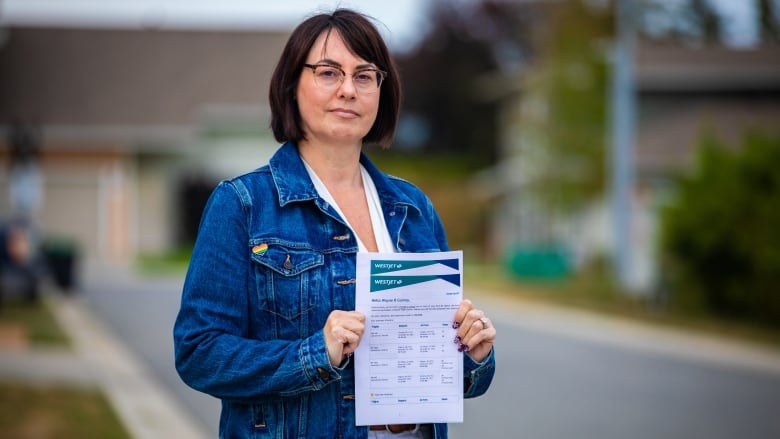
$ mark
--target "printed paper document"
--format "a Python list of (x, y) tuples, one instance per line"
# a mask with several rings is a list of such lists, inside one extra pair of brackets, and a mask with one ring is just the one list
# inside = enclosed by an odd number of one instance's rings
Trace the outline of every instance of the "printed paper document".
[(456, 331), (452, 326), (455, 313), (462, 298), (462, 251), (430, 253), (357, 253), (356, 309), (366, 314), (366, 325), (362, 339), (354, 355), (356, 380), (356, 425), (372, 425), (439, 422), (444, 423), (463, 422), (463, 356), (454, 340)]

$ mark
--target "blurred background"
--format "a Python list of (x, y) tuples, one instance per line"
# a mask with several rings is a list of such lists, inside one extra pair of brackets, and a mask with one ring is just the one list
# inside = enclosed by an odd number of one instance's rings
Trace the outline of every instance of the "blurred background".
[(375, 17), (399, 65), (405, 95), (396, 140), (390, 152), (368, 145), (366, 151), (382, 169), (417, 183), (431, 198), (442, 216), (453, 248), (465, 250), (467, 285), (516, 297), (531, 298), (747, 337), (777, 347), (780, 333), (780, 0), (447, 0), (336, 2), (167, 1), (6, 0), (0, 4), (0, 212), (2, 239), (0, 284), (7, 295), (16, 291), (34, 300), (47, 276), (62, 290), (77, 289), (83, 268), (94, 261), (149, 271), (185, 266), (205, 202), (216, 182), (263, 165), (278, 146), (269, 129), (268, 82), (291, 28), (311, 13), (351, 6)]
[[(776, 0), (506, 1), (427, 1), (393, 3), (362, 2), (356, 7), (374, 16), (400, 64), (405, 93), (403, 114), (392, 153), (366, 148), (382, 166), (419, 184), (430, 193), (442, 215), (452, 243), (476, 263), (498, 264), (518, 279), (566, 279), (588, 270), (602, 272), (627, 294), (667, 305), (672, 302), (780, 324), (780, 254), (777, 149), (780, 114), (780, 8)], [(1, 216), (10, 223), (31, 222), (39, 240), (57, 254), (78, 250), (79, 258), (134, 263), (141, 257), (185, 252), (194, 241), (202, 205), (218, 180), (261, 166), (278, 146), (270, 134), (267, 89), (271, 72), (291, 27), (308, 14), (337, 4), (300, 1), (273, 6), (242, 1), (220, 3), (171, 1), (104, 2), (4, 1), (0, 39)]]

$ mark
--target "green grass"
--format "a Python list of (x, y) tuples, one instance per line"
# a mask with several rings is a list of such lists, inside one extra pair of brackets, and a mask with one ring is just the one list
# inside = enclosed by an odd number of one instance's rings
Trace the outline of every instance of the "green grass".
[(150, 276), (161, 275), (180, 274), (183, 276), (188, 266), (192, 250), (192, 247), (175, 249), (165, 253), (155, 254), (144, 254), (139, 256), (136, 261), (135, 266), (136, 270), (141, 274)]
[(70, 343), (68, 337), (59, 326), (46, 300), (31, 302), (18, 298), (10, 298), (3, 301), (0, 311), (0, 326), (15, 326), (23, 328), (29, 343), (44, 346), (66, 346)]
[(61, 386), (54, 387), (6, 382), (0, 382), (0, 438), (29, 439), (47, 438), (114, 439), (131, 439), (108, 402), (98, 390), (83, 388), (72, 388)]

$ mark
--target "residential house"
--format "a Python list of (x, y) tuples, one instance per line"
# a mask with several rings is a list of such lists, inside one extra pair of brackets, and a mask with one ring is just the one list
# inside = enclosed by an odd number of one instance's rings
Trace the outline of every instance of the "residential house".
[(44, 235), (74, 239), (83, 257), (120, 262), (132, 261), (138, 254), (163, 252), (192, 239), (204, 199), (217, 180), (262, 165), (278, 145), (269, 131), (268, 88), (271, 74), (288, 34), (282, 31), (198, 31), (143, 29), (12, 27), (0, 31), (0, 135), (0, 217), (10, 216), (10, 141), (16, 122), (35, 127), (40, 152), (36, 162), (42, 178), (42, 199), (35, 215)]

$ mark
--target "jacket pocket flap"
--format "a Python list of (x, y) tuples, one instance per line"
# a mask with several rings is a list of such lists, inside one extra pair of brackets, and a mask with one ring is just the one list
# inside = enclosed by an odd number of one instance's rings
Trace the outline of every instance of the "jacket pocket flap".
[(250, 247), (251, 255), (253, 261), (266, 267), (284, 276), (296, 276), (307, 270), (324, 264), (324, 257), (322, 254), (309, 249), (305, 249), (293, 248), (278, 244), (259, 244)]

